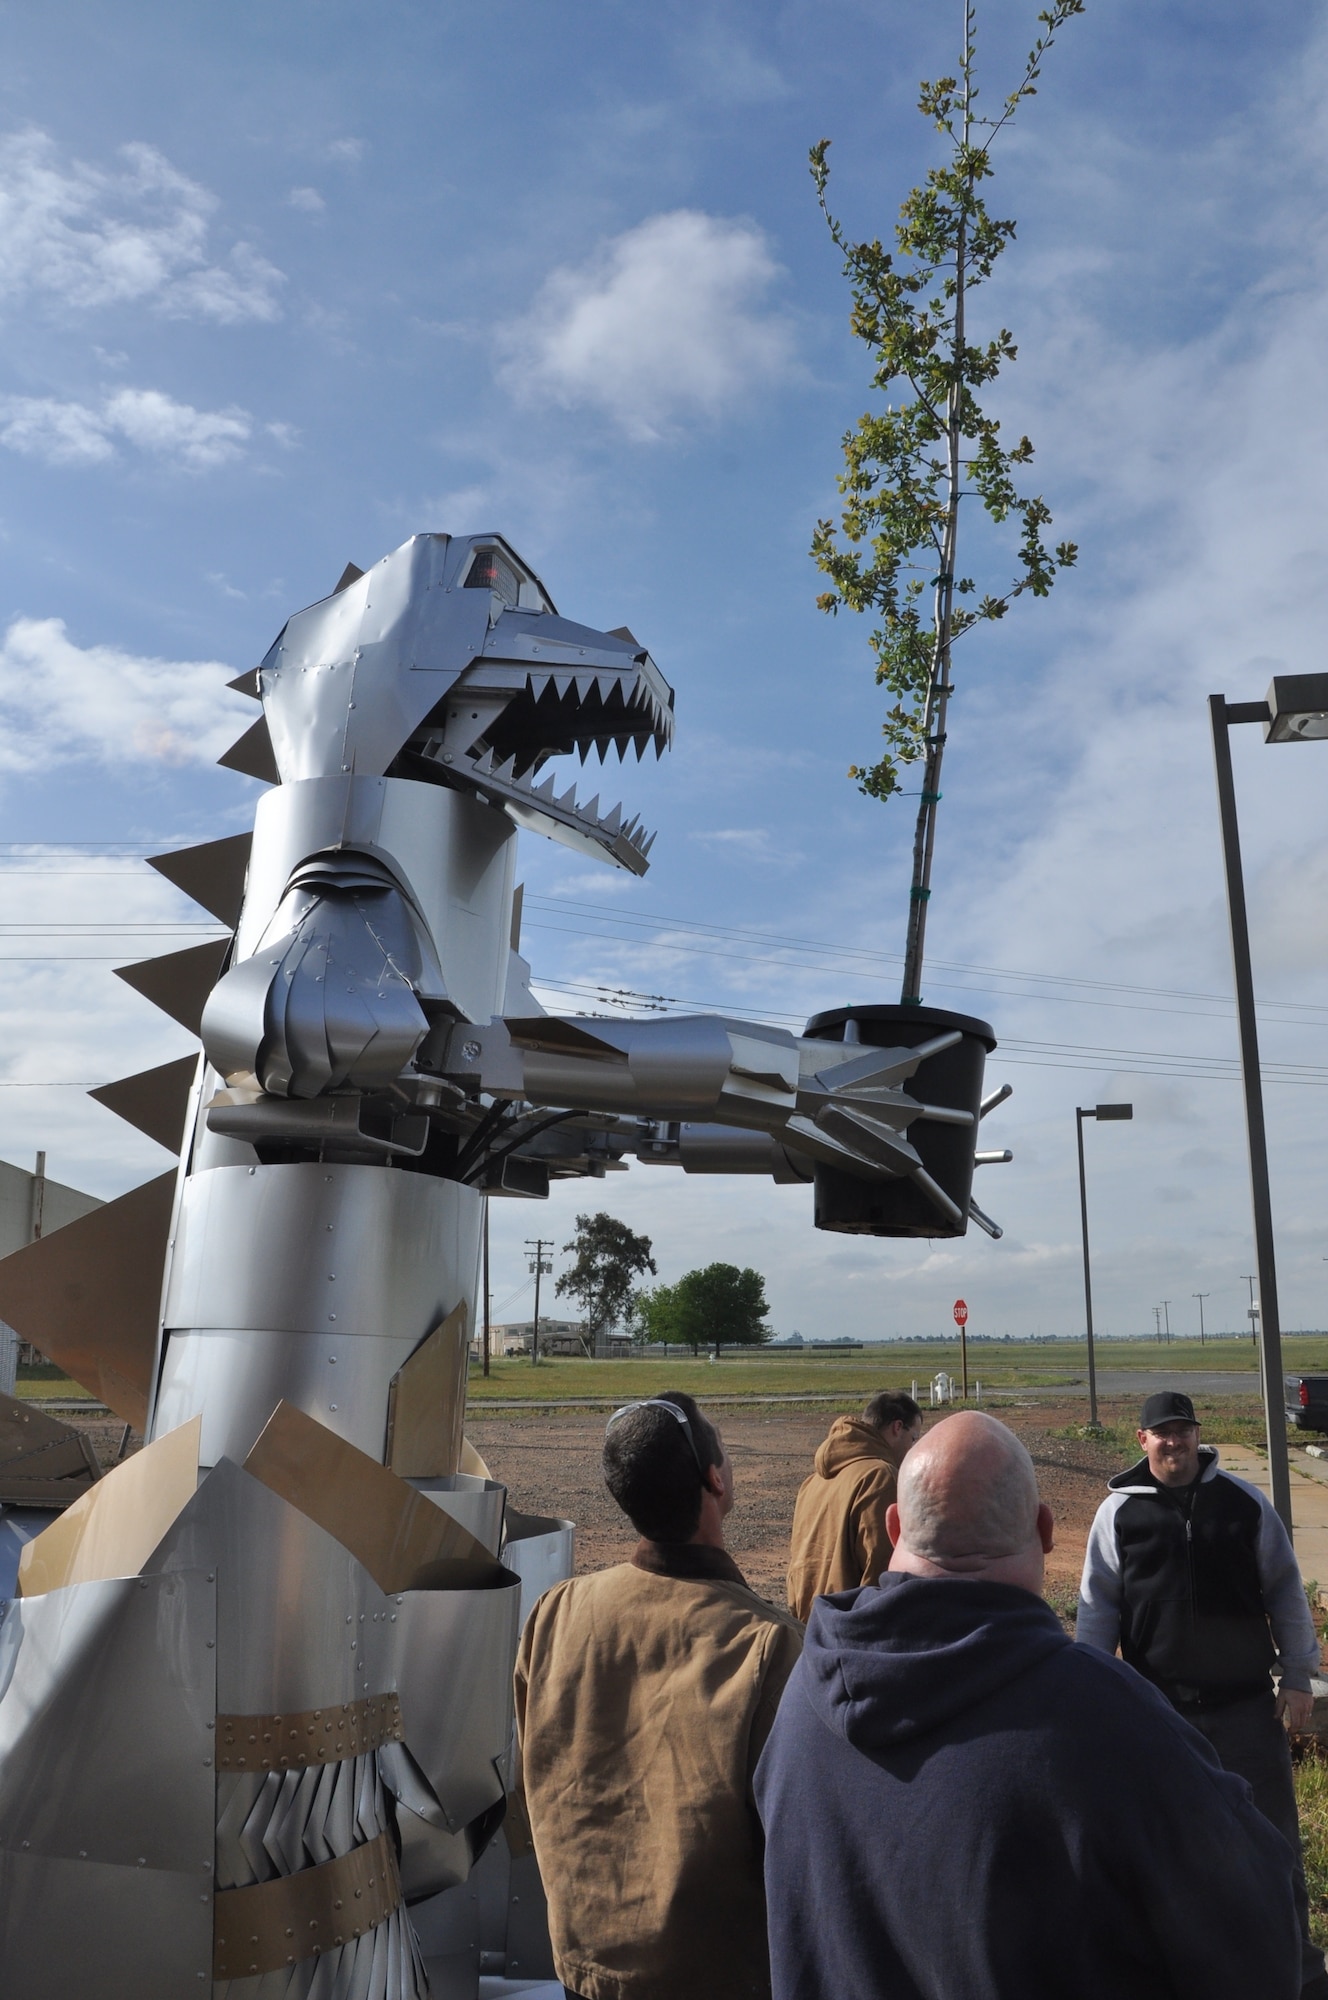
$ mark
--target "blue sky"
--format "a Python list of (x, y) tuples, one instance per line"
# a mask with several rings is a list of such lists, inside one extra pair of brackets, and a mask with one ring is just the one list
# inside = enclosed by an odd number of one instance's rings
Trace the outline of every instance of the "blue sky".
[[(897, 997), (912, 807), (860, 799), (843, 771), (872, 753), (879, 713), (862, 625), (816, 612), (810, 529), (833, 504), (839, 433), (866, 407), (867, 356), (847, 336), (846, 295), (805, 168), (808, 144), (832, 136), (832, 201), (855, 234), (884, 233), (935, 143), (914, 109), (917, 78), (952, 68), (960, 8), (923, 0), (828, 0), (799, 5), (455, 4), (49, 5), (0, 17), (0, 1154), (110, 1195), (166, 1163), (77, 1089), (183, 1051), (185, 1039), (111, 977), (113, 963), (191, 941), (201, 918), (137, 857), (247, 826), (257, 788), (211, 764), (253, 713), (223, 683), (261, 657), (286, 615), (419, 529), (500, 529), (539, 570), (566, 615), (638, 633), (678, 692), (678, 738), (663, 764), (605, 770), (605, 788), (660, 829), (640, 884), (523, 836), (528, 948), (550, 1006), (597, 1005), (607, 989), (794, 1020), (821, 1005)], [(1017, 1154), (977, 1189), (1008, 1234), (934, 1246), (818, 1236), (806, 1192), (643, 1170), (494, 1209), (494, 1304), (521, 1313), (524, 1236), (567, 1237), (577, 1208), (609, 1206), (653, 1237), (663, 1277), (719, 1256), (764, 1270), (779, 1328), (881, 1335), (940, 1327), (963, 1291), (974, 1331), (1070, 1331), (1079, 1312), (1073, 1105), (1129, 1096), (1135, 1123), (1089, 1130), (1099, 1316), (1107, 1332), (1147, 1331), (1163, 1297), (1176, 1325), (1239, 1323), (1252, 1253), (1205, 695), (1260, 696), (1273, 672), (1319, 668), (1325, 619), (1328, 49), (1322, 5), (1089, 4), (1000, 155), (992, 203), (1020, 232), (982, 308), (1020, 340), (996, 403), (1037, 444), (1036, 476), (1081, 567), (959, 657), (931, 926), (927, 997), (989, 1018), (1001, 1042), (990, 1075), (1017, 1088), (989, 1132)], [(1328, 750), (1269, 750), (1248, 730), (1235, 747), (1268, 1059), (1298, 1078), (1268, 1085), (1285, 1325), (1326, 1325), (1323, 1148)], [(979, 12), (981, 70), (993, 98), (1016, 74), (1036, 8), (999, 0)]]

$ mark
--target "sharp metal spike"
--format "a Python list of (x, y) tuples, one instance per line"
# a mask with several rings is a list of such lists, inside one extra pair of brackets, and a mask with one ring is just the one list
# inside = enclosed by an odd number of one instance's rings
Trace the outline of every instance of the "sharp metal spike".
[(620, 801), (609, 813), (600, 816), (600, 825), (606, 833), (615, 834), (620, 830), (622, 806)]
[(515, 756), (511, 756), (501, 765), (494, 768), (491, 774), (501, 782), (515, 783)]
[(593, 821), (598, 820), (599, 798), (597, 793), (589, 802), (577, 808), (581, 817)]
[(556, 799), (555, 803), (560, 810), (575, 811), (576, 807), (576, 787), (574, 783), (562, 796)]
[(555, 794), (555, 780), (552, 774), (533, 788), (536, 796), (552, 800)]
[(639, 852), (645, 857), (649, 854), (656, 838), (656, 833), (652, 832), (637, 844)]
[(590, 695), (597, 687), (597, 676), (592, 673), (579, 673), (575, 675), (575, 683), (579, 699), (582, 703), (586, 702)]
[(632, 739), (629, 735), (618, 735), (614, 740), (620, 761), (624, 761)]

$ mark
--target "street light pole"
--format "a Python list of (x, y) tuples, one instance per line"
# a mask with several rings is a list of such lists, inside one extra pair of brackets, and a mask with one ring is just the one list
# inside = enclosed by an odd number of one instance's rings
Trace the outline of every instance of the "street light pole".
[(1097, 1397), (1087, 1209), (1085, 1159), (1083, 1139), (1083, 1122), (1086, 1117), (1102, 1121), (1132, 1119), (1132, 1104), (1101, 1104), (1091, 1108), (1076, 1108), (1076, 1125), (1081, 1213), (1090, 1411), (1090, 1425), (1096, 1429), (1099, 1423)]
[(1204, 1317), (1203, 1306), (1204, 1300), (1212, 1294), (1209, 1294), (1199, 1292), (1193, 1295), (1199, 1301), (1199, 1308), (1201, 1347), (1205, 1346)]
[(1208, 697), (1226, 881), (1249, 1156), (1254, 1235), (1260, 1298), (1257, 1325), (1273, 1504), (1289, 1534), (1293, 1532), (1284, 1411), (1284, 1384), (1267, 1147), (1247, 915), (1229, 735), (1231, 724), (1264, 723), (1266, 742), (1324, 739), (1328, 734), (1328, 674), (1275, 677), (1264, 702), (1228, 703), (1221, 693)]
[(1170, 1301), (1162, 1301), (1162, 1307), (1164, 1318), (1164, 1329), (1165, 1341), (1168, 1346), (1171, 1342), (1171, 1338), (1169, 1324), (1169, 1307)]

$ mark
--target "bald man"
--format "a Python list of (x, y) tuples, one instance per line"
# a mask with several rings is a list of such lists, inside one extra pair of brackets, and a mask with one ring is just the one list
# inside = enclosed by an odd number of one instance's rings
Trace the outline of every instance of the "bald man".
[(1025, 1448), (1003, 1424), (968, 1412), (940, 1422), (905, 1458), (886, 1525), (895, 1551), (879, 1583), (817, 1600), (754, 1786), (764, 1832), (774, 2000), (1121, 2000), (1293, 2000), (1300, 1990), (1300, 1951), (1289, 1848), (1198, 1734), (1131, 1668), (1070, 1641), (1040, 1594), (1054, 1527)]

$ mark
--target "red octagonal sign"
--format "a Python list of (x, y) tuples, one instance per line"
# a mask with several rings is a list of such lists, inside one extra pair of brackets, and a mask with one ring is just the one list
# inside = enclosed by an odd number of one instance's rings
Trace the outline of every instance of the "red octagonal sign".
[(966, 1302), (962, 1299), (957, 1299), (953, 1308), (953, 1316), (956, 1324), (963, 1328), (966, 1324), (968, 1317), (968, 1308)]

